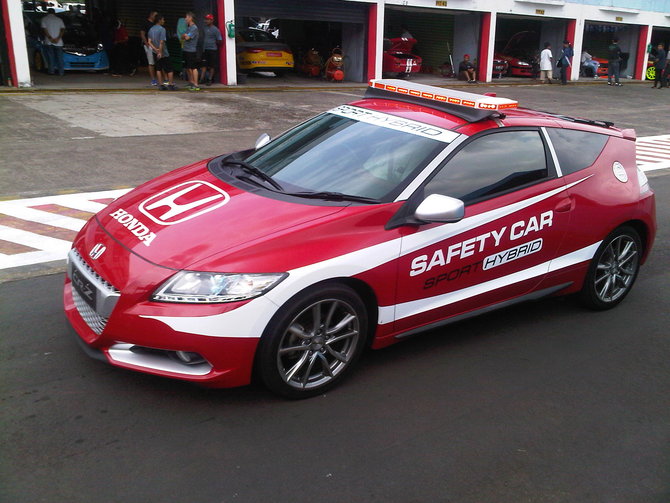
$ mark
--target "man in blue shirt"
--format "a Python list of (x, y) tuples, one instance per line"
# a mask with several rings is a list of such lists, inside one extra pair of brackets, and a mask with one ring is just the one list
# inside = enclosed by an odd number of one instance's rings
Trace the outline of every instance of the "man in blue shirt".
[(212, 84), (216, 68), (218, 64), (218, 46), (223, 40), (220, 30), (214, 24), (214, 16), (208, 13), (205, 17), (205, 25), (203, 31), (203, 65), (201, 69), (201, 79), (205, 81), (208, 86)]
[(198, 82), (198, 70), (199, 64), (197, 56), (197, 45), (199, 34), (198, 28), (195, 24), (194, 20), (195, 14), (189, 11), (185, 16), (187, 27), (186, 32), (181, 37), (183, 41), (182, 51), (189, 82), (188, 87), (190, 91), (199, 91)]
[(664, 81), (668, 79), (664, 72), (667, 61), (667, 54), (664, 48), (664, 44), (662, 42), (657, 45), (654, 68), (655, 66), (655, 78), (653, 88), (661, 88), (666, 87), (667, 83)]
[(568, 70), (571, 66), (571, 60), (574, 56), (574, 52), (568, 40), (564, 40), (562, 52), (557, 63), (560, 68), (561, 85), (567, 85), (567, 80)]
[(160, 86), (160, 90), (176, 90), (173, 80), (173, 72), (166, 43), (166, 31), (164, 27), (165, 20), (164, 16), (160, 14), (156, 14), (155, 19), (156, 24), (148, 30), (146, 37), (148, 44), (154, 54), (155, 68)]

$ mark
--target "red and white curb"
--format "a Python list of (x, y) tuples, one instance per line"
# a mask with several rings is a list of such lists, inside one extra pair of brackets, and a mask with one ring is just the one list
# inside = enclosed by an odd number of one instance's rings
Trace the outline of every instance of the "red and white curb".
[[(0, 270), (60, 260), (64, 260), (77, 233), (89, 218), (106, 207), (111, 202), (132, 189), (119, 189), (105, 191), (60, 195), (4, 201), (0, 201)], [(644, 171), (648, 171), (670, 168), (670, 135), (643, 137), (637, 139), (637, 164)]]
[(107, 191), (60, 195), (4, 201), (0, 201), (0, 269), (5, 269), (65, 259), (74, 238), (89, 218), (106, 207), (111, 202), (132, 189), (120, 189)]

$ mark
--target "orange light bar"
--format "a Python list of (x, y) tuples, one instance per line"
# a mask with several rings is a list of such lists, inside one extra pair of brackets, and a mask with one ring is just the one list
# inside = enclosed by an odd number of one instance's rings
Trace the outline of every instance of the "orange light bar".
[(507, 98), (494, 97), (473, 93), (440, 88), (426, 85), (394, 79), (374, 79), (369, 82), (370, 87), (396, 93), (417, 97), (423, 99), (473, 108), (492, 111), (510, 109), (518, 107), (518, 102)]

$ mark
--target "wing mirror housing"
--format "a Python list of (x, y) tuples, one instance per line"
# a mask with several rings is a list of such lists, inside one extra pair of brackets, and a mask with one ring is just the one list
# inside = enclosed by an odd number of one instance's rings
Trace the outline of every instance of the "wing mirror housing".
[(271, 137), (266, 133), (262, 133), (257, 139), (255, 143), (255, 150), (257, 150), (268, 144), (271, 140)]
[(415, 210), (414, 217), (417, 221), (427, 223), (433, 222), (452, 223), (457, 222), (464, 218), (464, 204), (462, 200), (439, 194), (431, 194), (424, 199)]

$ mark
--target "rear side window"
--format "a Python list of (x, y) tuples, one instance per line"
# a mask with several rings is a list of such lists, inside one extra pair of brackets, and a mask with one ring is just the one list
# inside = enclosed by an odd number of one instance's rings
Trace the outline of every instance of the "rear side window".
[(546, 128), (557, 155), (561, 170), (564, 175), (570, 174), (588, 167), (592, 165), (601, 153), (608, 139), (607, 135), (583, 131), (557, 128)]
[(489, 134), (474, 140), (458, 152), (450, 159), (427, 185), (424, 192), (426, 196), (435, 193), (454, 197), (466, 202), (489, 197), (545, 179), (548, 175), (544, 145), (538, 131), (521, 131), (517, 130)]

